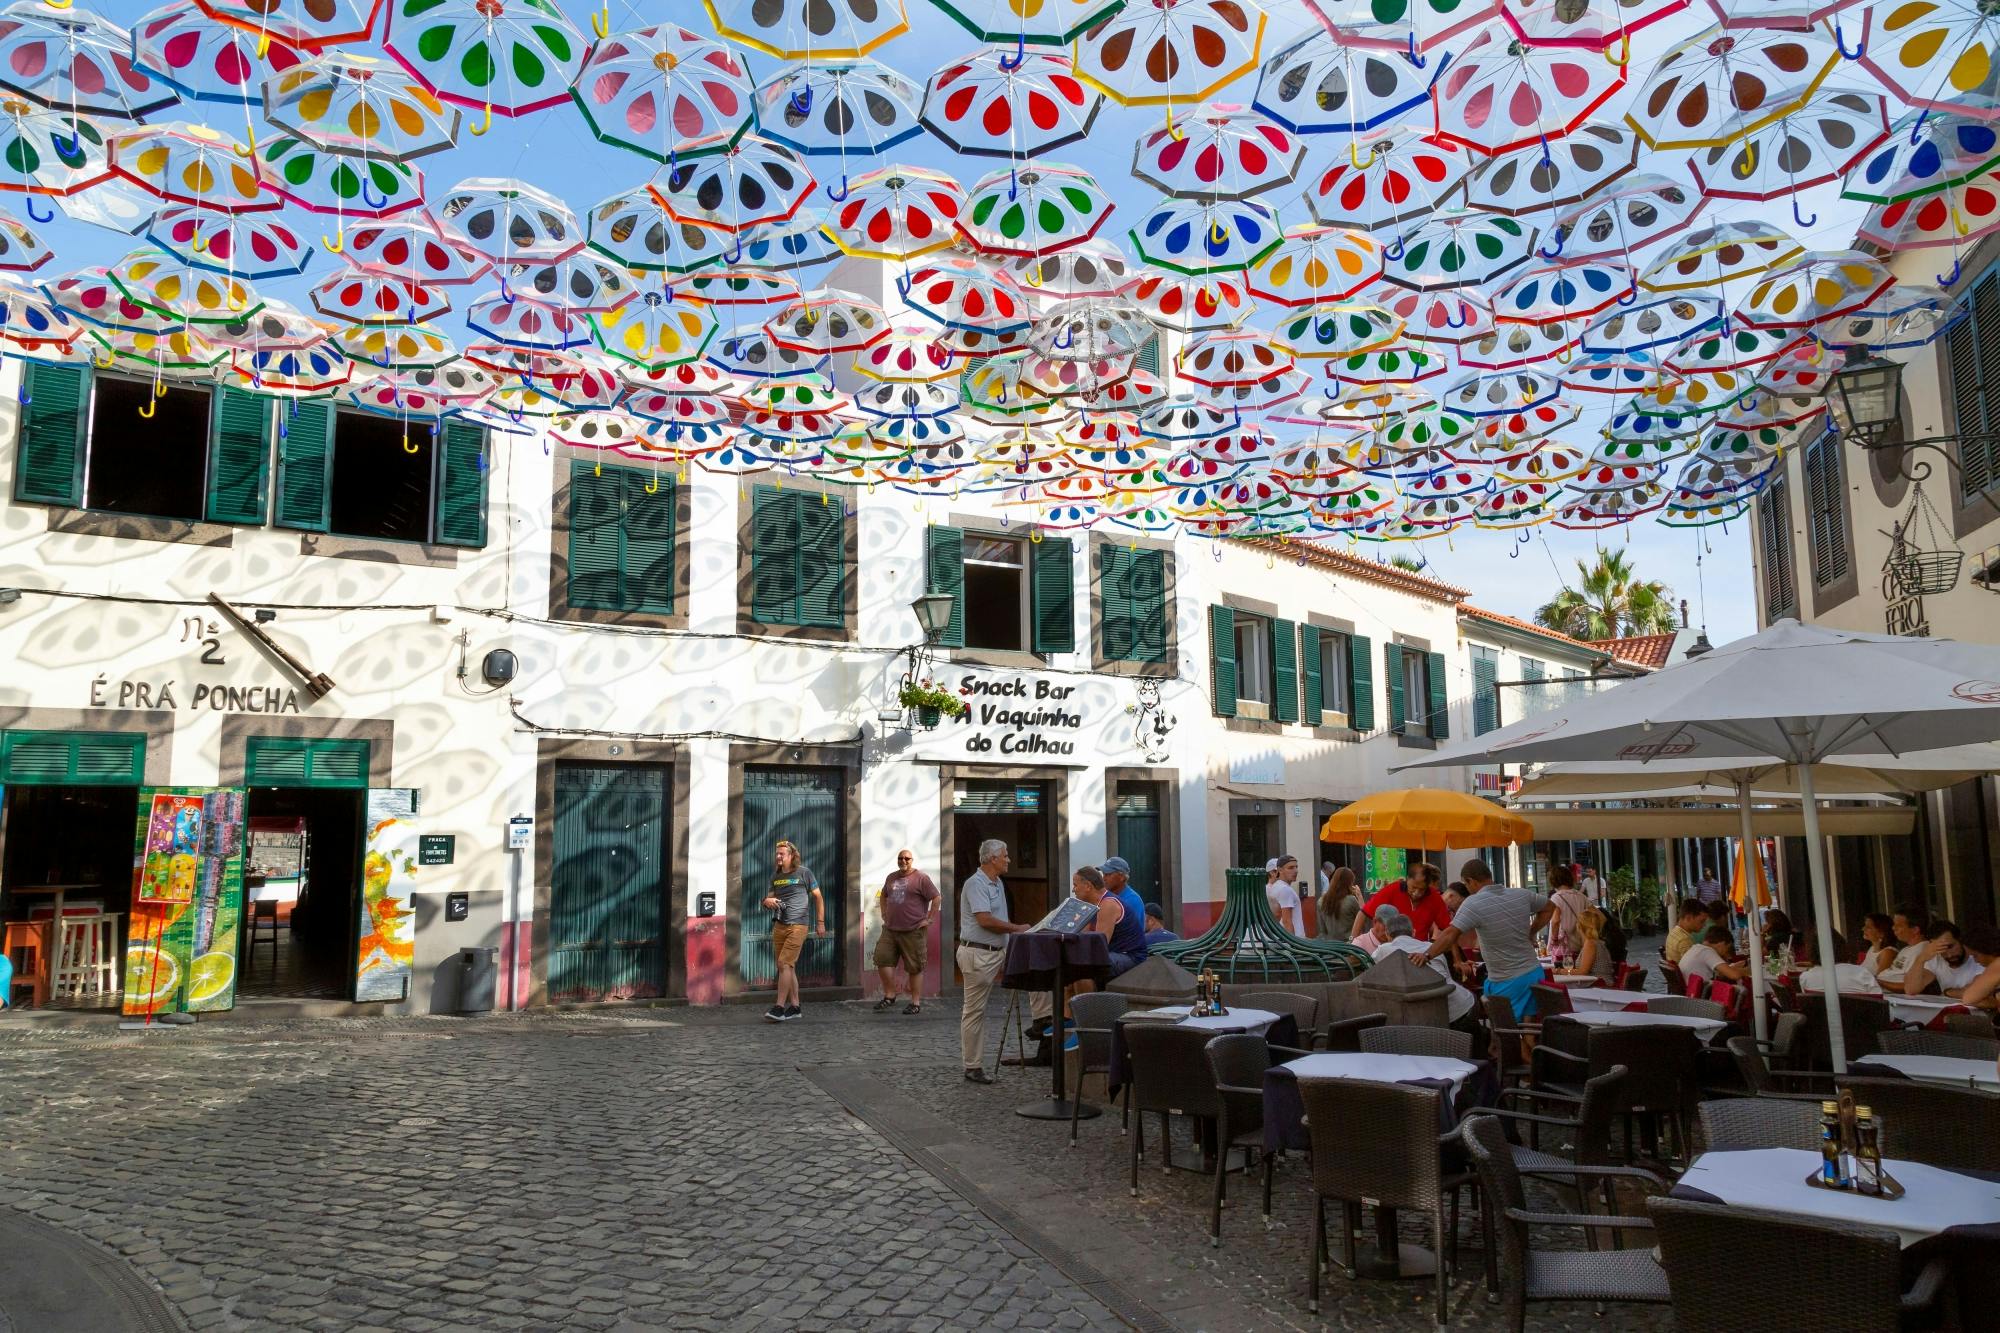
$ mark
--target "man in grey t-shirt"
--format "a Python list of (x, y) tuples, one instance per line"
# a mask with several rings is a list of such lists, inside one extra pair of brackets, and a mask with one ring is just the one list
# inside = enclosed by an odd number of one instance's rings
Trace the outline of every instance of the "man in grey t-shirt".
[(961, 1028), (962, 1063), (965, 1080), (976, 1083), (992, 1083), (983, 1066), (984, 1021), (988, 998), (1000, 970), (1006, 937), (1032, 928), (1010, 921), (1002, 876), (1011, 862), (1007, 845), (999, 839), (988, 839), (979, 847), (980, 867), (962, 884), (959, 910), (960, 942), (955, 956), (963, 977)]
[(1487, 972), (1485, 993), (1507, 998), (1518, 1021), (1526, 1019), (1534, 1010), (1533, 986), (1545, 978), (1533, 940), (1555, 913), (1550, 900), (1524, 889), (1496, 885), (1489, 867), (1477, 858), (1463, 864), (1460, 874), (1468, 893), (1449, 926), (1435, 936), (1421, 960), (1425, 963), (1450, 952), (1464, 934), (1475, 934)]

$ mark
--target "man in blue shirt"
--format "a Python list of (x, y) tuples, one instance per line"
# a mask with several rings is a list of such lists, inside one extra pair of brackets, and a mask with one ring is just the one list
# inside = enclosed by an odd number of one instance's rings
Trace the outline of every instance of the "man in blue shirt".
[(1099, 867), (1107, 895), (1116, 896), (1125, 911), (1114, 929), (1109, 942), (1113, 977), (1119, 975), (1146, 959), (1149, 949), (1146, 937), (1145, 906), (1138, 893), (1128, 885), (1131, 867), (1124, 858), (1113, 856)]
[(1149, 950), (1159, 944), (1178, 941), (1181, 937), (1166, 927), (1163, 909), (1160, 904), (1149, 902), (1145, 904), (1146, 928), (1145, 941)]

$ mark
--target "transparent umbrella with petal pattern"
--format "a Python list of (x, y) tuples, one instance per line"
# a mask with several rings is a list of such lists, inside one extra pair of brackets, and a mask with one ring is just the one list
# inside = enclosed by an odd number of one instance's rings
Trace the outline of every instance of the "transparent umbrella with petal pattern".
[(1516, 216), (1571, 207), (1601, 196), (1606, 187), (1628, 176), (1636, 166), (1640, 145), (1628, 129), (1591, 122), (1544, 147), (1539, 144), (1491, 158), (1476, 169), (1465, 181), (1464, 203), (1471, 208)]
[(1250, 291), (1259, 298), (1293, 309), (1323, 305), (1346, 300), (1374, 283), (1381, 275), (1385, 261), (1383, 243), (1370, 233), (1354, 229), (1304, 225), (1287, 229), (1280, 246), (1271, 252), (1250, 273)]
[(1184, 106), (1205, 101), (1257, 67), (1267, 17), (1255, 0), (1145, 0), (1110, 15), (1076, 39), (1072, 49), (1078, 75), (1124, 106)]
[(180, 99), (171, 85), (152, 76), (132, 61), (132, 38), (128, 30), (86, 9), (21, 0), (0, 12), (0, 87), (38, 104), (76, 116), (137, 121), (171, 106)]
[(191, 266), (229, 273), (252, 281), (298, 275), (309, 265), (316, 254), (308, 239), (292, 229), (283, 213), (219, 214), (193, 204), (168, 206), (154, 216), (145, 234), (148, 240)]
[[(1697, 185), (1708, 197), (1762, 201), (1794, 196), (1800, 191), (1843, 178), (1890, 135), (1885, 98), (1872, 94), (1829, 89), (1821, 92), (1800, 109), (1764, 122), (1758, 129), (1696, 154), (1690, 164)], [(1816, 218), (1806, 218), (1794, 201), (1793, 218), (1802, 228), (1814, 225)]]
[(273, 49), (280, 44), (309, 52), (367, 42), (376, 25), (386, 0), (194, 0), (199, 9), (218, 23), (248, 33), (261, 44), (268, 39)]
[(1359, 47), (1321, 29), (1272, 56), (1263, 65), (1252, 101), (1253, 109), (1298, 134), (1359, 134), (1396, 122), (1429, 102), (1436, 80), (1449, 63), (1448, 55), (1419, 66), (1397, 52)]
[(513, 178), (469, 178), (452, 187), (438, 205), (435, 215), (449, 237), (477, 253), (500, 263), (560, 260), (582, 248), (586, 239), (584, 228), (566, 203), (552, 194)]
[(519, 116), (566, 102), (590, 44), (553, 0), (389, 0), (389, 16), (382, 48), (437, 97), (471, 110), (478, 119), (468, 127), (476, 136), (490, 132), (493, 115)]
[(1355, 142), (1309, 185), (1304, 197), (1315, 219), (1325, 225), (1350, 226), (1391, 234), (1404, 223), (1428, 216), (1439, 209), (1476, 161), (1466, 151), (1433, 141), (1423, 129), (1403, 127)]
[(1624, 118), (1654, 150), (1700, 149), (1727, 143), (1804, 106), (1843, 59), (1826, 28), (1798, 31), (1768, 29), (1726, 30), (1718, 25), (1677, 44), (1655, 64)]
[(757, 123), (752, 81), (741, 57), (726, 45), (672, 23), (613, 33), (593, 45), (572, 86), (570, 94), (597, 138), (661, 162), (718, 151), (733, 143)]
[(1255, 111), (1234, 105), (1212, 103), (1178, 116), (1173, 124), (1160, 126), (1142, 135), (1135, 146), (1132, 175), (1173, 196), (1238, 199), (1259, 195), (1292, 181), (1305, 152), (1304, 144), (1290, 130)]
[(1719, 294), (1724, 284), (1737, 279), (1752, 278), (1784, 266), (1803, 251), (1797, 242), (1776, 226), (1752, 220), (1726, 222), (1699, 229), (1675, 239), (1640, 276), (1640, 287), (1653, 292), (1695, 291)]
[(910, 29), (902, 0), (703, 0), (719, 34), (782, 60), (860, 59)]
[(1005, 256), (1039, 256), (1066, 249), (1093, 237), (1112, 212), (1111, 201), (1090, 174), (1071, 166), (1034, 162), (987, 174), (970, 189), (954, 228), (971, 246), (984, 253)]
[(2000, 10), (1982, 0), (1908, 0), (1904, 3), (1869, 6), (1860, 39), (1860, 62), (1903, 102), (1932, 111), (1955, 112), (1988, 119), (2000, 118)]
[(132, 28), (132, 59), (142, 69), (166, 83), (185, 100), (248, 106), (256, 101), (263, 78), (288, 68), (308, 56), (305, 50), (274, 38), (266, 40), (254, 32), (213, 18), (192, 0), (172, 0), (142, 17)]
[(1461, 52), (1434, 88), (1437, 138), (1491, 156), (1543, 145), (1576, 131), (1624, 86), (1628, 70), (1593, 51), (1530, 44), (1529, 38), (1558, 10), (1532, 10), (1518, 17), (1511, 11), (1503, 11), (1504, 25), (1487, 26)]
[(1246, 272), (1279, 247), (1283, 241), (1274, 211), (1255, 201), (1171, 199), (1147, 213), (1129, 233), (1137, 254), (1144, 262), (1181, 274), (1205, 278), (1217, 274)]
[(950, 247), (955, 240), (954, 226), (964, 206), (964, 191), (957, 181), (944, 174), (913, 167), (889, 166), (853, 178), (843, 199), (833, 203), (821, 228), (844, 254), (894, 261), (907, 260)]
[(284, 201), (266, 188), (253, 162), (236, 154), (232, 138), (205, 126), (178, 122), (120, 130), (107, 137), (107, 162), (112, 171), (168, 203), (190, 204), (217, 215), (276, 210)]
[[(795, 151), (755, 135), (743, 138), (717, 154), (669, 165), (648, 187), (675, 218), (738, 235), (759, 224), (785, 220), (797, 212), (816, 185), (815, 178)], [(741, 257), (731, 254), (730, 263)]]
[(837, 158), (841, 172), (847, 175), (853, 162), (871, 158), (924, 132), (918, 116), (924, 90), (900, 73), (871, 59), (844, 63), (803, 63), (779, 72), (755, 90), (760, 133), (809, 157)]
[(1018, 57), (1007, 47), (989, 46), (939, 68), (927, 82), (920, 119), (925, 128), (946, 147), (964, 155), (1031, 159), (1086, 137), (1105, 99), (1078, 76), (1068, 55), (1031, 50)]
[(264, 113), (271, 124), (329, 152), (402, 162), (454, 148), (460, 116), (398, 67), (339, 50), (292, 66), (266, 78), (263, 85)]

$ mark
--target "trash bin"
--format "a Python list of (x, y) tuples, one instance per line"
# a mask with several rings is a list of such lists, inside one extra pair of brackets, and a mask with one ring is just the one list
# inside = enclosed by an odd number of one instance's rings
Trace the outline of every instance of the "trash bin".
[(459, 950), (460, 974), (457, 1011), (461, 1014), (485, 1013), (494, 1010), (497, 979), (497, 947), (469, 947)]

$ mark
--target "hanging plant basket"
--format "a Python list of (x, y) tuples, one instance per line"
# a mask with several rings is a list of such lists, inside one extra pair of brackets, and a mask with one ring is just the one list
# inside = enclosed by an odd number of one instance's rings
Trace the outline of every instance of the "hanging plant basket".
[(897, 699), (900, 705), (909, 710), (914, 710), (919, 728), (927, 730), (935, 728), (945, 716), (956, 717), (967, 711), (968, 705), (957, 695), (936, 686), (929, 681), (905, 680), (899, 687)]
[(926, 706), (917, 708), (918, 725), (922, 728), (927, 730), (935, 728), (941, 722), (941, 714), (939, 708)]

